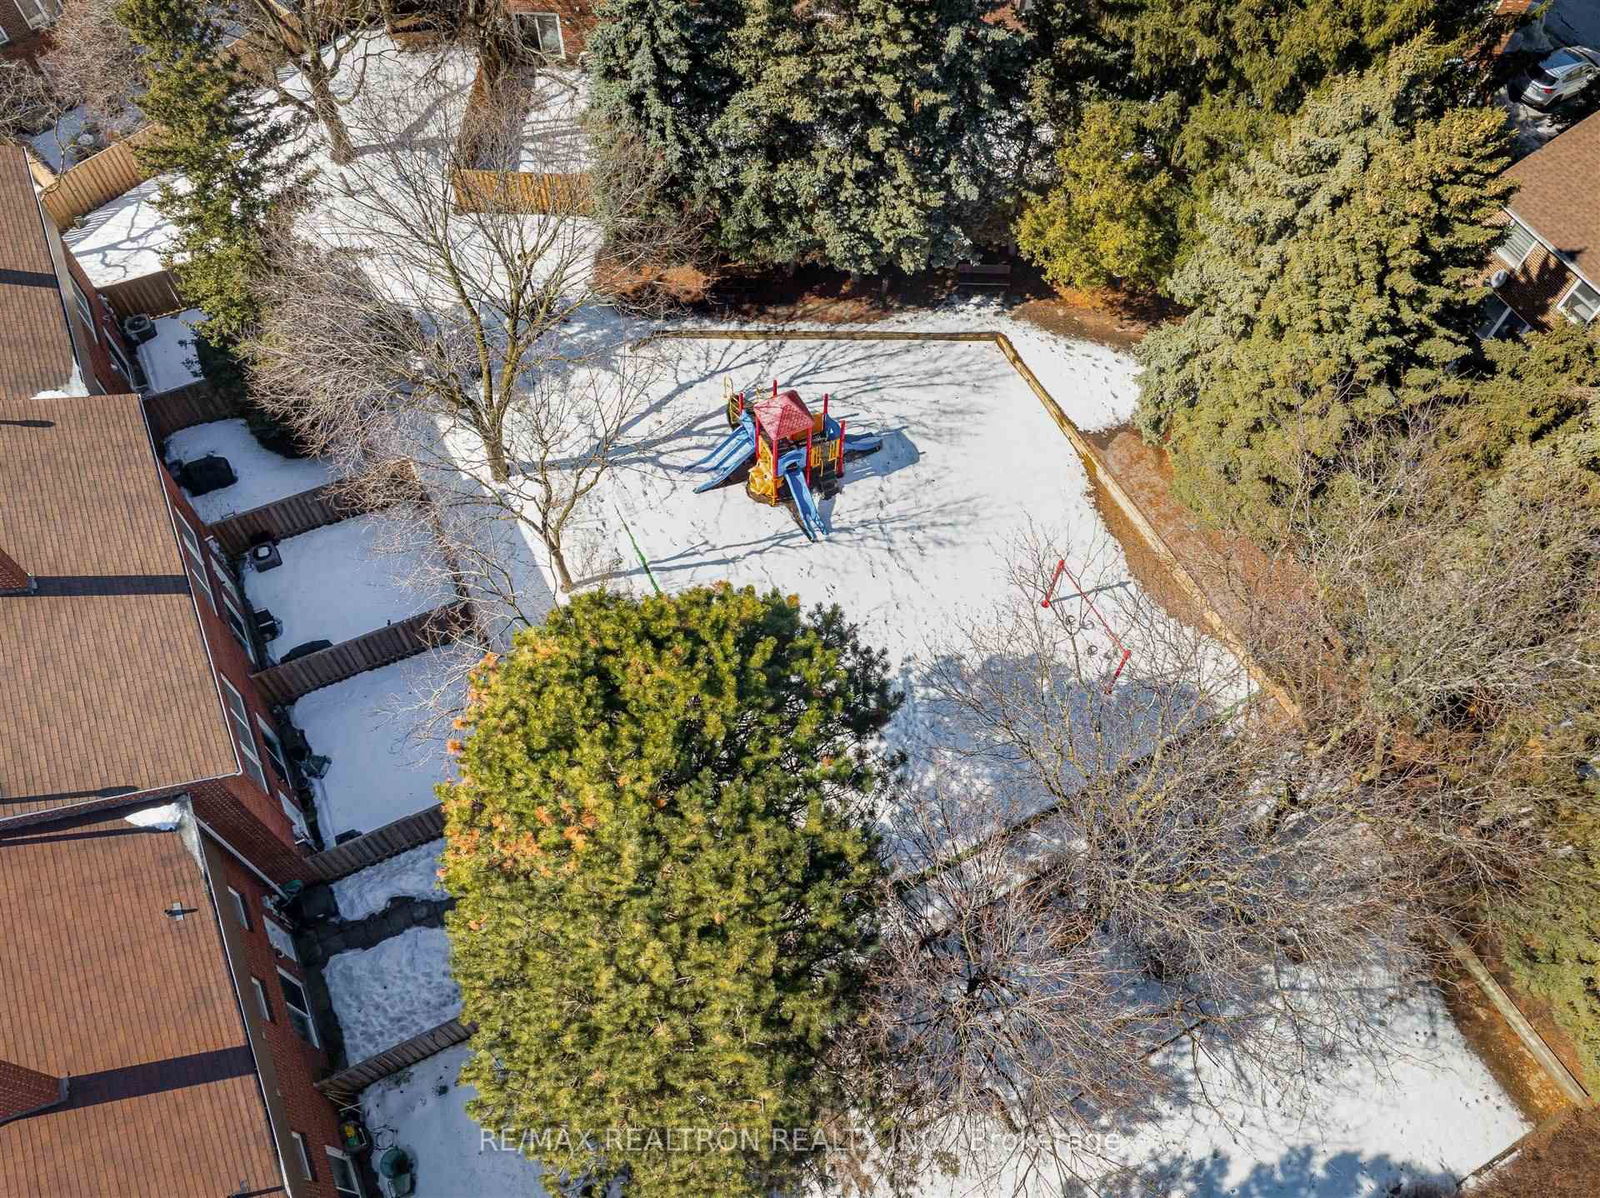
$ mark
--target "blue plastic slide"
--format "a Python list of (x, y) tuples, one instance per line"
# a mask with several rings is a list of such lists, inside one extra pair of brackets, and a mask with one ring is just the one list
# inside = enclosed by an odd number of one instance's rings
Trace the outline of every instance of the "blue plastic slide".
[(749, 461), (756, 449), (756, 436), (753, 418), (748, 412), (741, 414), (740, 423), (708, 455), (688, 469), (712, 471), (713, 477), (695, 488), (696, 493), (704, 492), (721, 484)]
[(813, 494), (805, 478), (805, 467), (806, 449), (797, 449), (784, 454), (779, 461), (780, 472), (788, 487), (803, 529), (810, 540), (815, 541), (829, 532)]

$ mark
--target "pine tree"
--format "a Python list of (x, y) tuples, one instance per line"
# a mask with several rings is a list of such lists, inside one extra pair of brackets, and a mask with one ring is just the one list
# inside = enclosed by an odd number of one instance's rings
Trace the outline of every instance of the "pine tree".
[(155, 124), (158, 134), (135, 150), (141, 165), (154, 174), (177, 176), (160, 187), (156, 204), (173, 229), (174, 239), (164, 257), (187, 301), (207, 314), (206, 333), (215, 342), (235, 341), (255, 322), (253, 283), (264, 268), (268, 222), (300, 191), (299, 156), (287, 150), (291, 127), (253, 99), (254, 86), (222, 49), (223, 31), (195, 0), (122, 0), (116, 15), (143, 50), (149, 84), (139, 105)]
[(735, 164), (733, 179), (722, 206), (724, 240), (733, 251), (783, 262), (813, 257), (854, 274), (892, 269), (909, 272), (954, 264), (970, 254), (969, 228), (1010, 186), (1021, 118), (1018, 38), (984, 18), (990, 6), (974, 0), (866, 0), (808, 5), (802, 12), (782, 0), (755, 0), (735, 42), (736, 59), (753, 67), (717, 129)]
[[(803, 615), (795, 600), (723, 586), (637, 600), (604, 593), (582, 594), (474, 673), (458, 784), (441, 788), (447, 822), (444, 882), (458, 901), (448, 921), (465, 1019), (477, 1026), (464, 1079), (479, 1090), (471, 1114), (485, 1127), (552, 1131), (528, 1150), (553, 1174), (602, 1180), (628, 1172), (630, 1191), (662, 1198), (754, 1198), (797, 1180), (808, 1155), (770, 1137), (771, 1128), (809, 1127), (839, 1100), (817, 1062), (833, 1036), (858, 1011), (864, 954), (873, 938), (881, 865), (865, 802), (881, 780), (870, 749), (893, 708), (883, 656), (863, 648), (836, 609)], [(683, 1150), (684, 1128), (733, 1138), (720, 1148)]]
[(715, 173), (719, 147), (709, 131), (740, 83), (728, 47), (743, 10), (742, 0), (604, 0), (597, 12), (598, 25), (588, 44), (591, 103), (602, 122), (601, 129), (637, 138), (664, 159), (672, 179), (669, 197), (698, 207)]
[(1059, 179), (1053, 188), (1027, 202), (1016, 231), (1020, 250), (1043, 269), (1046, 279), (1056, 287), (1086, 289), (1114, 285), (1153, 291), (1162, 281), (1177, 246), (1178, 183), (1137, 141), (1135, 129), (1114, 104), (1102, 103), (1090, 105), (1058, 156)]
[[(1095, 5), (1083, 0), (1045, 0), (1026, 14), (1040, 54), (1050, 56), (1035, 67), (1033, 106), (1053, 116), (1060, 135), (1057, 163), (1067, 200), (1055, 200), (1057, 213), (1071, 216), (1062, 249), (1085, 256), (1074, 277), (1131, 278), (1117, 269), (1116, 247), (1134, 243), (1151, 224), (1176, 230), (1153, 274), (1163, 278), (1199, 236), (1194, 218), (1236, 165), (1281, 135), (1286, 121), (1323, 83), (1377, 64), (1387, 52), (1431, 28), (1443, 39), (1467, 38), (1483, 24), (1484, 6), (1475, 0), (1244, 0), (1223, 5), (1210, 0), (1125, 0)], [(1136, 148), (1150, 175), (1165, 175), (1176, 185), (1154, 193), (1144, 187), (1124, 217), (1096, 197), (1105, 177), (1105, 116), (1109, 111), (1124, 128), (1113, 140)], [(1100, 114), (1101, 129), (1082, 129), (1084, 91), (1118, 103)], [(1077, 210), (1094, 211), (1092, 238)]]
[(1181, 324), (1157, 330), (1142, 343), (1140, 423), (1147, 435), (1168, 440), (1174, 455), (1176, 492), (1195, 507), (1247, 530), (1271, 532), (1276, 504), (1321, 488), (1351, 442), (1452, 386), (1452, 370), (1471, 352), (1477, 276), (1498, 233), (1497, 216), (1511, 188), (1503, 178), (1505, 136), (1498, 112), (1445, 108), (1439, 81), (1448, 69), (1439, 48), (1419, 40), (1365, 75), (1340, 81), (1305, 107), (1285, 137), (1237, 171), (1198, 224), (1203, 239), (1170, 283), (1174, 296), (1194, 309)]

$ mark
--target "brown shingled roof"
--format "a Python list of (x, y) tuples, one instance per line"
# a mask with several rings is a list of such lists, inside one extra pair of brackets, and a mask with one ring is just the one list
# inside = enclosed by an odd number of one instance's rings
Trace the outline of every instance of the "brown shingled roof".
[(0, 685), (7, 733), (0, 740), (0, 819), (125, 793), (232, 775), (239, 769), (174, 529), (160, 470), (136, 395), (28, 398), (0, 395), (0, 546), (38, 581), (35, 594), (0, 596)]
[[(114, 1194), (215, 1198), (238, 1193), (281, 1194), (282, 1176), (206, 878), (184, 832), (141, 829), (113, 816), (0, 833), (0, 978), (4, 978), (5, 1010), (0, 1022), (0, 1060), (69, 1080), (66, 1102), (0, 1125), (0, 1194), (84, 1198)], [(185, 914), (181, 921), (165, 913), (175, 903)]]
[(1592, 283), (1600, 284), (1600, 112), (1582, 120), (1509, 168), (1505, 175), (1520, 185), (1508, 208)]
[(21, 147), (0, 143), (0, 325), (5, 333), (0, 338), (0, 394), (28, 395), (64, 387), (72, 376), (74, 365), (73, 349), (57, 280), (29, 170)]

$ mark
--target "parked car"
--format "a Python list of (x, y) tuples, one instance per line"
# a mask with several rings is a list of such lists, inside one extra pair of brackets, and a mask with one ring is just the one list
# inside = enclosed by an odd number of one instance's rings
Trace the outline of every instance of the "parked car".
[(1600, 77), (1600, 53), (1584, 47), (1570, 46), (1554, 51), (1539, 63), (1527, 78), (1514, 81), (1510, 90), (1513, 98), (1536, 108), (1547, 109), (1583, 91)]

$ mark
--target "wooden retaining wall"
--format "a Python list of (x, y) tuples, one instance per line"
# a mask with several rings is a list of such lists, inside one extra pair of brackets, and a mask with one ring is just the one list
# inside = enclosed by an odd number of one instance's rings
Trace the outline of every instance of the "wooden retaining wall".
[(80, 218), (147, 181), (152, 176), (139, 166), (134, 153), (135, 147), (150, 140), (159, 133), (158, 126), (146, 126), (60, 173), (53, 182), (40, 193), (40, 203), (59, 231), (66, 231)]
[(441, 838), (444, 833), (443, 807), (436, 805), (404, 817), (309, 857), (305, 862), (315, 880), (321, 882), (333, 882), (414, 848)]
[(175, 432), (198, 424), (238, 416), (239, 410), (234, 399), (221, 395), (208, 380), (198, 380), (194, 383), (144, 398), (144, 408), (147, 421), (157, 442), (162, 441)]
[(346, 1105), (353, 1102), (366, 1087), (377, 1081), (417, 1064), (443, 1050), (467, 1042), (474, 1029), (458, 1020), (452, 1019), (315, 1083), (318, 1089), (335, 1104)]
[(137, 313), (153, 316), (162, 316), (181, 310), (186, 307), (173, 276), (166, 269), (154, 273), (97, 288), (120, 320)]
[(281, 540), (361, 514), (361, 509), (345, 496), (338, 482), (334, 481), (216, 521), (208, 525), (209, 532), (230, 556), (242, 554), (252, 545), (264, 540)]
[(264, 700), (274, 706), (286, 705), (315, 690), (341, 682), (366, 671), (389, 665), (452, 641), (473, 624), (468, 602), (458, 601), (363, 634), (286, 663), (268, 667), (252, 675), (252, 680)]

